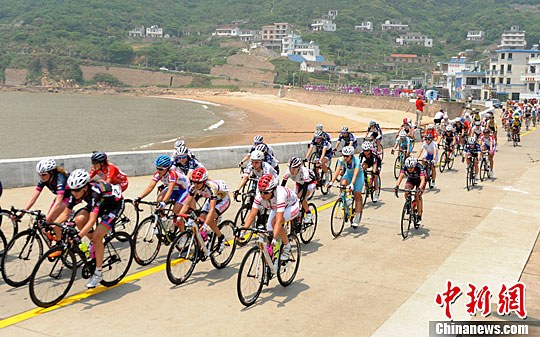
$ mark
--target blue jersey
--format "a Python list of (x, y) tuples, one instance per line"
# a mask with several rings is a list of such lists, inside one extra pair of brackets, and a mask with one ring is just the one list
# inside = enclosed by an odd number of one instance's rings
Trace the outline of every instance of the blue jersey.
[(409, 151), (409, 150), (411, 146), (411, 141), (409, 137), (404, 137), (404, 139), (402, 142), (401, 137), (400, 137), (396, 139), (396, 143), (398, 146), (398, 148), (404, 151)]
[(360, 168), (360, 171), (362, 171), (362, 167), (360, 158), (353, 155), (351, 163), (347, 163), (343, 157), (339, 158), (338, 164), (341, 169), (345, 169), (345, 174), (353, 174), (356, 168)]
[(338, 144), (342, 141), (344, 141), (344, 146), (348, 146), (351, 142), (353, 143), (352, 147), (356, 148), (358, 144), (357, 140), (353, 133), (350, 132), (349, 131), (345, 137), (342, 132), (338, 138), (338, 141), (337, 139)]
[(319, 155), (322, 154), (322, 150), (325, 148), (326, 148), (326, 152), (325, 157), (331, 158), (332, 154), (331, 147), (331, 143), (325, 139), (324, 138), (322, 139), (318, 142), (317, 143), (316, 138), (313, 138), (312, 142), (311, 140), (311, 145), (313, 145)]
[(195, 169), (203, 166), (200, 162), (192, 158), (189, 158), (185, 164), (182, 164), (179, 159), (175, 162), (174, 161), (173, 165), (177, 170), (182, 172), (183, 174), (187, 176), (189, 172), (191, 172)]
[(475, 142), (473, 145), (467, 144), (464, 149), (464, 152), (472, 155), (475, 156), (480, 152), (481, 152), (481, 145)]

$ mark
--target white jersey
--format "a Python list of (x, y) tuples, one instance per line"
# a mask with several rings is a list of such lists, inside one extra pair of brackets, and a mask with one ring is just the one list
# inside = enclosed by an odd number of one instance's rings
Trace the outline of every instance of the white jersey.
[(251, 162), (245, 167), (243, 175), (246, 176), (253, 176), (257, 178), (257, 179), (261, 177), (265, 174), (272, 174), (276, 180), (277, 178), (278, 180), (278, 175), (274, 168), (269, 164), (266, 162), (261, 162), (261, 169), (257, 171), (253, 167)]
[(434, 155), (437, 149), (437, 145), (433, 140), (429, 145), (427, 142), (423, 142), (422, 147), (428, 155)]
[(274, 210), (278, 212), (284, 212), (286, 208), (296, 205), (298, 202), (298, 198), (296, 194), (288, 188), (281, 186), (277, 186), (271, 199), (267, 200), (263, 200), (259, 190), (258, 189), (253, 204), (253, 208), (257, 209), (264, 208), (270, 210)]
[(296, 175), (292, 175), (289, 169), (287, 169), (287, 170), (283, 177), (283, 180), (288, 180), (289, 178), (293, 180), (295, 182), (299, 184), (309, 183), (315, 180), (315, 175), (313, 171), (305, 167), (301, 167)]
[(444, 112), (439, 111), (435, 114), (434, 119), (440, 119), (442, 120), (444, 116)]

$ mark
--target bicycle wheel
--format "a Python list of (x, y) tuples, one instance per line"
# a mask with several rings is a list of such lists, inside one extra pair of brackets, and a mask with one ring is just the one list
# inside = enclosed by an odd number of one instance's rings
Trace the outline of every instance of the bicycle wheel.
[(128, 272), (133, 260), (133, 242), (129, 234), (125, 232), (116, 232), (105, 238), (104, 245), (104, 254), (102, 270), (103, 278), (101, 284), (107, 287), (113, 286), (122, 280)]
[[(371, 187), (370, 187), (367, 179), (365, 177), (363, 190), (362, 195), (362, 199), (363, 197), (362, 204), (364, 208), (365, 206), (368, 198), (371, 193)], [(365, 171), (364, 174), (366, 175)]]
[(166, 265), (167, 278), (174, 284), (177, 285), (184, 283), (189, 278), (193, 271), (198, 260), (199, 249), (196, 240), (191, 231), (183, 231), (172, 243), (167, 256)]
[(158, 255), (161, 245), (161, 240), (156, 236), (159, 231), (158, 227), (160, 224), (156, 217), (152, 216), (143, 220), (137, 227), (134, 234), (134, 255), (136, 263), (142, 266), (150, 264)]
[(468, 192), (472, 187), (470, 176), (471, 176), (471, 169), (472, 169), (470, 165), (467, 166), (466, 177), (466, 187)]
[(397, 156), (395, 160), (394, 167), (393, 172), (394, 170), (394, 175), (395, 179), (398, 179), (400, 173), (402, 168), (402, 156), (401, 154)]
[(452, 156), (451, 155), (449, 159), (448, 157), (447, 166), (450, 171), (453, 167), (455, 155)]
[[(380, 189), (376, 191), (375, 189), (375, 185), (372, 180), (373, 187), (372, 185), (370, 188), (370, 197), (372, 202), (374, 203), (374, 196), (377, 192), (378, 193), (377, 198), (377, 200), (380, 194), (381, 180), (380, 175), (378, 175), (377, 178), (377, 185), (379, 188)], [(367, 195), (366, 198), (367, 200)]]
[(343, 230), (345, 222), (347, 221), (347, 215), (345, 211), (345, 207), (343, 203), (343, 198), (339, 198), (335, 203), (332, 209), (331, 217), (330, 221), (331, 223), (331, 231), (332, 235), (336, 238), (340, 235)]
[(286, 287), (292, 283), (297, 273), (299, 266), (300, 261), (301, 253), (300, 243), (296, 235), (290, 234), (288, 236), (289, 242), (291, 246), (291, 255), (289, 259), (285, 261), (281, 261), (281, 255), (283, 250), (284, 244), (281, 245), (280, 251), (278, 259), (280, 259), (278, 264), (277, 277), (280, 284), (284, 287)]
[(17, 234), (8, 244), (1, 262), (1, 267), (0, 267), (3, 279), (9, 285), (13, 287), (19, 287), (25, 285), (29, 280), (33, 270), (43, 253), (43, 243), (37, 232), (30, 230), (26, 230)]
[[(245, 225), (245, 220), (247, 216), (251, 210), (251, 207), (248, 205), (243, 205), (238, 211), (235, 217), (234, 223), (236, 228), (239, 228)], [(240, 234), (236, 244), (240, 247), (241, 247), (245, 246), (251, 239), (253, 235), (253, 231), (244, 231), (244, 232)]]
[(404, 240), (408, 237), (412, 219), (412, 214), (410, 214), (412, 210), (411, 211), (410, 207), (408, 200), (404, 205), (402, 210), (401, 221), (401, 234)]
[(483, 158), (481, 164), (480, 171), (481, 169), (480, 176), (481, 181), (487, 180), (489, 173), (488, 162), (486, 158)]
[[(7, 247), (7, 242), (5, 237), (1, 229), (0, 230), (0, 258), (1, 260)], [(0, 267), (1, 269), (1, 265)]]
[(318, 156), (316, 152), (312, 152), (308, 160), (308, 168), (314, 172), (315, 172), (316, 168), (316, 161), (318, 160)]
[(439, 163), (439, 170), (442, 174), (443, 173), (447, 163), (448, 156), (446, 151), (444, 151), (441, 155)]
[(214, 267), (218, 269), (221, 269), (227, 266), (233, 258), (236, 248), (235, 231), (235, 227), (232, 221), (226, 220), (220, 223), (218, 227), (223, 235), (225, 236), (225, 247), (222, 253), (220, 254), (216, 251), (218, 242), (217, 236), (214, 240), (212, 251), (215, 251), (210, 257), (211, 262)]
[[(329, 192), (330, 188), (324, 184), (321, 187), (321, 192), (323, 195), (327, 195)], [(332, 177), (333, 173), (331, 168), (329, 167), (327, 168), (328, 172), (327, 175), (331, 177)], [(326, 183), (327, 181), (324, 177), (323, 179), (325, 182)]]
[[(67, 295), (76, 277), (76, 268), (69, 268), (65, 266), (65, 261), (69, 261), (71, 265), (75, 265), (75, 254), (70, 250), (63, 246), (55, 246), (43, 254), (37, 263), (31, 275), (29, 282), (29, 286), (30, 296), (34, 304), (40, 307), (49, 307), (55, 305)], [(49, 255), (60, 252), (57, 257), (51, 258)]]
[(139, 221), (139, 213), (133, 204), (132, 200), (125, 200), (124, 209), (119, 219), (115, 224), (115, 229), (118, 231), (122, 231), (127, 233), (128, 235), (133, 236)]
[(8, 243), (11, 241), (18, 232), (18, 223), (10, 218), (11, 213), (8, 212), (0, 209), (0, 228), (3, 232), (5, 238)]
[(302, 221), (301, 227), (302, 225), (302, 230), (300, 234), (301, 241), (305, 244), (310, 243), (313, 238), (317, 227), (318, 221), (318, 215), (316, 206), (312, 203), (308, 203), (308, 208), (312, 215), (312, 220), (308, 223), (304, 223), (302, 219), (301, 221)]
[(384, 158), (384, 147), (382, 141), (382, 140), (381, 138), (380, 147), (381, 149), (379, 153), (381, 158), (381, 162)]
[(244, 306), (250, 306), (254, 304), (261, 292), (265, 280), (266, 270), (266, 264), (263, 256), (258, 246), (253, 246), (245, 255), (240, 265), (237, 282), (237, 294), (240, 301)]

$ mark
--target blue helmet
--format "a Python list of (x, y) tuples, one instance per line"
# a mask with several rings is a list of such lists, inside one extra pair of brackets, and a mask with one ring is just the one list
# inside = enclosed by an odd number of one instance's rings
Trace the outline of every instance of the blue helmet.
[(155, 166), (158, 167), (170, 167), (172, 163), (170, 157), (169, 157), (165, 155), (160, 155), (162, 156), (157, 157), (155, 161)]

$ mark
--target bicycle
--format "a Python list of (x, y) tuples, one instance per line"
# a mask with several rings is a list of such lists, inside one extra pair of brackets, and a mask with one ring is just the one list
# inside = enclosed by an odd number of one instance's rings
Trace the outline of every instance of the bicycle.
[(394, 170), (394, 176), (397, 180), (401, 171), (404, 166), (405, 159), (405, 153), (403, 150), (399, 149), (398, 155), (397, 155), (394, 163), (394, 167), (393, 172)]
[(482, 181), (487, 180), (489, 177), (491, 168), (490, 167), (490, 163), (488, 158), (485, 158), (489, 155), (489, 151), (482, 151), (482, 158), (480, 162), (479, 170), (480, 170), (479, 174), (481, 182)]
[(428, 161), (426, 158), (425, 162), (424, 169), (426, 173), (426, 179), (428, 183), (429, 188), (432, 189), (433, 187), (432, 173), (433, 167), (433, 161), (431, 160)]
[[(331, 231), (332, 235), (336, 238), (340, 235), (343, 230), (344, 226), (346, 222), (350, 222), (352, 224), (355, 214), (354, 201), (354, 197), (352, 191), (348, 190), (347, 186), (341, 186), (340, 184), (339, 189), (341, 190), (340, 195), (334, 204), (332, 210), (330, 222), (331, 222)], [(359, 213), (362, 215), (363, 212)]]
[(380, 194), (381, 182), (380, 174), (378, 175), (377, 176), (377, 186), (379, 187), (379, 191), (375, 189), (375, 179), (373, 179), (373, 171), (371, 170), (365, 170), (364, 173), (364, 180), (363, 201), (363, 205), (364, 207), (367, 201), (369, 195), (369, 198), (370, 196), (372, 202), (374, 202), (374, 195), (377, 195), (377, 200)]
[(471, 188), (477, 184), (477, 183), (475, 179), (474, 166), (474, 162), (478, 160), (477, 158), (470, 158), (470, 162), (467, 166), (466, 181), (466, 187), (468, 192)]
[[(89, 251), (83, 252), (75, 242), (79, 232), (71, 221), (63, 224), (51, 223), (51, 225), (60, 226), (63, 230), (62, 241), (43, 254), (38, 261), (30, 276), (29, 285), (30, 296), (34, 304), (40, 307), (49, 307), (55, 305), (66, 296), (75, 280), (77, 272), (76, 254), (82, 263), (81, 278), (88, 279), (93, 275), (96, 267), (96, 261)], [(133, 259), (133, 242), (130, 236), (124, 232), (117, 232), (113, 229), (104, 237), (104, 255), (102, 269), (102, 285), (110, 287), (119, 283), (128, 272)]]
[(300, 215), (289, 221), (290, 233), (300, 237), (301, 241), (305, 244), (308, 244), (313, 238), (317, 227), (318, 221), (318, 215), (316, 206), (312, 203), (308, 203), (308, 208), (311, 214), (312, 214), (312, 218), (310, 222), (306, 223), (303, 221), (306, 213), (300, 203)]
[(3, 256), (7, 246), (7, 242), (2, 230), (0, 228), (0, 258), (1, 260)]
[(377, 146), (377, 139), (375, 139), (371, 136), (364, 138), (364, 142), (370, 142), (372, 145), (372, 150), (373, 148), (376, 152), (376, 153), (380, 155), (381, 161), (383, 160), (384, 156), (384, 149), (382, 141), (382, 139), (380, 139), (379, 144), (380, 150)]
[(134, 245), (134, 257), (137, 264), (144, 266), (149, 264), (154, 261), (158, 254), (162, 244), (169, 245), (174, 241), (178, 234), (179, 230), (175, 223), (176, 215), (171, 211), (174, 203), (169, 202), (170, 208), (166, 209), (157, 209), (158, 202), (146, 202), (141, 200), (138, 204), (144, 204), (149, 205), (154, 208), (153, 214), (141, 221), (137, 226), (133, 235)]
[[(453, 166), (454, 162), (454, 156), (453, 152), (451, 148), (448, 144), (444, 144), (444, 150), (442, 154), (441, 155), (439, 162), (439, 170), (442, 174), (447, 166), (449, 171), (450, 170), (451, 170)], [(440, 144), (439, 147), (440, 149)]]
[[(255, 191), (248, 191), (250, 203), (242, 205), (235, 216), (234, 223), (236, 229), (244, 225), (246, 218), (250, 212), (252, 208), (252, 204), (255, 196)], [(260, 209), (255, 219), (254, 223), (257, 228), (261, 229), (265, 229), (267, 224), (268, 216), (268, 210), (265, 208)], [(253, 234), (251, 231), (240, 236), (237, 241), (237, 245), (241, 247), (245, 246), (252, 238)], [(237, 199), (234, 200), (237, 201)]]
[(264, 230), (250, 228), (244, 230), (252, 231), (258, 235), (259, 239), (256, 246), (249, 249), (240, 264), (237, 282), (237, 294), (240, 301), (244, 306), (250, 306), (254, 304), (260, 295), (263, 285), (269, 285), (269, 281), (276, 275), (279, 283), (285, 288), (292, 283), (297, 273), (299, 266), (301, 254), (300, 244), (295, 234), (289, 234), (288, 238), (291, 245), (291, 255), (289, 259), (285, 261), (280, 259), (283, 249), (283, 245), (279, 243), (274, 248), (271, 244), (274, 233)]
[[(320, 157), (318, 153), (312, 153), (308, 161), (309, 165), (309, 169), (315, 173), (316, 183), (317, 189), (320, 189), (323, 195), (328, 195), (329, 189), (325, 183), (329, 180), (320, 172), (321, 168), (321, 163), (318, 162)], [(332, 171), (330, 161), (327, 165), (327, 176), (332, 178)], [(314, 193), (307, 199), (310, 200), (314, 197)]]
[(182, 214), (180, 216), (186, 219), (186, 230), (178, 235), (171, 245), (167, 254), (166, 267), (167, 276), (170, 282), (176, 285), (186, 282), (192, 273), (196, 265), (200, 261), (206, 261), (209, 257), (213, 266), (218, 269), (226, 267), (233, 258), (236, 248), (235, 227), (231, 220), (225, 220), (218, 225), (218, 228), (225, 237), (225, 248), (222, 253), (218, 253), (218, 237), (208, 228), (207, 232), (201, 231), (200, 227), (205, 223), (198, 218), (198, 212), (192, 212), (188, 215)]
[[(417, 192), (422, 193), (420, 189), (416, 190), (412, 189), (401, 189), (402, 192), (408, 193), (407, 197), (403, 206), (401, 218), (401, 234), (404, 240), (408, 237), (411, 228), (411, 224), (413, 224), (414, 228), (417, 229), (419, 228), (417, 206), (415, 198), (415, 193)], [(398, 193), (399, 189), (396, 189), (395, 192), (396, 198), (399, 198)]]
[(518, 146), (519, 140), (519, 130), (515, 128), (512, 128), (512, 135), (513, 147), (514, 147)]
[(18, 226), (20, 221), (13, 220), (14, 215), (13, 212), (13, 208), (10, 210), (0, 208), (0, 228), (3, 232), (7, 242), (11, 241), (18, 232)]
[(139, 222), (139, 213), (143, 211), (137, 207), (131, 199), (124, 199), (124, 209), (122, 213), (114, 225), (128, 234), (133, 237), (136, 228)]

